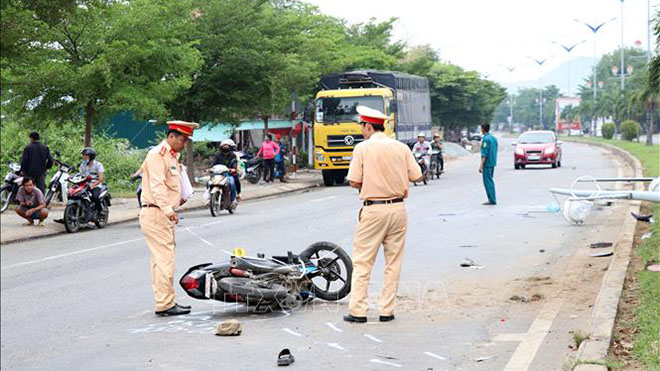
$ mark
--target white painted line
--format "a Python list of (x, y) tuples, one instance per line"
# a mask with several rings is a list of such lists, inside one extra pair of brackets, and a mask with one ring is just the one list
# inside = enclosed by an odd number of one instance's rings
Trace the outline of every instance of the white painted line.
[(424, 352), (425, 355), (441, 360), (447, 360), (447, 358), (441, 356), (430, 352)]
[(345, 348), (341, 346), (337, 343), (328, 343), (327, 345), (330, 347), (340, 350), (345, 350)]
[(321, 202), (329, 200), (336, 198), (338, 197), (336, 196), (330, 196), (326, 197), (312, 200), (309, 202), (316, 203)]
[(219, 224), (224, 222), (224, 220), (219, 220), (221, 221), (216, 221), (202, 224), (197, 227), (203, 227), (211, 225)]
[(333, 330), (337, 332), (343, 332), (343, 330), (342, 330), (337, 327), (332, 323), (330, 322), (326, 322), (326, 325), (329, 327)]
[(504, 334), (499, 334), (493, 337), (494, 342), (495, 341), (521, 341), (528, 335), (525, 333), (506, 333)]
[(297, 337), (302, 337), (303, 335), (292, 330), (288, 328), (283, 328), (284, 331), (288, 333)]
[(380, 364), (387, 365), (395, 367), (402, 367), (402, 365), (394, 363), (384, 361), (376, 359), (371, 359), (370, 362)]
[(364, 334), (364, 336), (371, 340), (379, 343), (383, 343), (383, 341), (377, 338), (376, 337), (369, 334)]
[(138, 239), (133, 239), (100, 246), (96, 247), (72, 252), (48, 257), (16, 264), (8, 265), (1, 267), (0, 270), (3, 270), (16, 267), (40, 263), (61, 258), (90, 252), (107, 248), (114, 247), (143, 240), (143, 238), (136, 238)]

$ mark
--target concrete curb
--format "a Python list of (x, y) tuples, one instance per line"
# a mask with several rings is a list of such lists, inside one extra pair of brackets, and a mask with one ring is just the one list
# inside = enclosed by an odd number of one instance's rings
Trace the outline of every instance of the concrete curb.
[[(605, 364), (612, 338), (612, 334), (618, 309), (618, 305), (622, 291), (633, 247), (636, 222), (632, 217), (624, 220), (623, 232), (615, 246), (615, 254), (604, 276), (602, 285), (593, 307), (590, 326), (590, 338), (582, 343), (576, 358), (578, 362), (595, 362), (592, 364), (581, 364), (575, 367), (574, 371), (607, 371), (608, 367)], [(625, 160), (634, 170), (635, 176), (643, 176), (643, 171), (641, 162), (629, 152), (608, 144), (572, 141), (570, 142), (592, 145), (609, 150)], [(639, 213), (641, 201), (630, 201), (628, 212)], [(641, 190), (641, 185), (636, 184), (634, 189)]]
[[(274, 197), (286, 194), (304, 191), (310, 189), (322, 186), (320, 182), (311, 182), (298, 188), (284, 190), (268, 194), (257, 195), (249, 197), (249, 196), (244, 197), (243, 201), (250, 201)], [(22, 242), (30, 240), (35, 240), (47, 238), (67, 233), (65, 229), (61, 231), (49, 231), (41, 235), (17, 238), (0, 242), (1, 246)], [(138, 216), (134, 214), (133, 216), (117, 219), (108, 222), (107, 226), (130, 222), (138, 219)], [(185, 213), (208, 208), (207, 204), (202, 204), (184, 208), (178, 211), (180, 213)]]

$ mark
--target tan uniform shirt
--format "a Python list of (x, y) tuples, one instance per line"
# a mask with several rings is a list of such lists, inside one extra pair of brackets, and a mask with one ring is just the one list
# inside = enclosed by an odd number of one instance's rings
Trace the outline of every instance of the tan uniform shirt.
[(157, 206), (166, 214), (170, 213), (179, 206), (181, 191), (181, 168), (178, 160), (179, 154), (173, 151), (166, 141), (163, 142), (149, 151), (145, 160), (141, 167), (142, 171), (142, 200), (143, 204), (152, 204)]
[(352, 159), (347, 177), (349, 181), (363, 184), (360, 193), (360, 200), (378, 200), (404, 198), (408, 196), (409, 183), (418, 179), (422, 176), (421, 171), (410, 149), (403, 143), (387, 137), (384, 133), (376, 132), (368, 139), (355, 146)]

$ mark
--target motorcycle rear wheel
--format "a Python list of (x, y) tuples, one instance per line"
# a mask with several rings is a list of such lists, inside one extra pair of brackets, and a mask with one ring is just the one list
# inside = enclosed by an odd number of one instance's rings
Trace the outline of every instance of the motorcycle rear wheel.
[(108, 222), (109, 216), (109, 210), (107, 204), (105, 200), (103, 200), (102, 203), (102, 210), (98, 211), (97, 218), (94, 222), (97, 228), (102, 228), (106, 227)]
[(257, 184), (262, 176), (261, 171), (260, 169), (255, 170), (257, 171), (249, 172), (246, 176), (246, 177), (249, 183), (253, 184)]
[(68, 233), (73, 233), (77, 232), (80, 228), (81, 224), (80, 218), (82, 217), (81, 209), (78, 204), (71, 204), (67, 205), (64, 211), (64, 224), (66, 229)]
[[(350, 293), (351, 279), (353, 268), (350, 256), (339, 246), (330, 242), (316, 242), (303, 251), (299, 256), (304, 260), (310, 260), (325, 272), (313, 277), (311, 283), (311, 290), (314, 296), (324, 300), (333, 301), (339, 300), (345, 297)], [(336, 290), (330, 291), (331, 282), (341, 281), (343, 284)], [(343, 264), (343, 269), (339, 262)], [(321, 281), (325, 281), (325, 286)], [(334, 257), (329, 255), (334, 254)]]
[(4, 213), (8, 208), (9, 206), (13, 201), (15, 194), (13, 194), (12, 190), (12, 186), (9, 184), (4, 184), (0, 189), (0, 213)]

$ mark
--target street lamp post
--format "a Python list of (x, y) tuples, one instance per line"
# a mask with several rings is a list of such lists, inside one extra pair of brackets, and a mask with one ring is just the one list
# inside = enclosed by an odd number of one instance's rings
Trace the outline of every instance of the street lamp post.
[(585, 42), (587, 40), (583, 40), (579, 42), (570, 46), (567, 46), (553, 41), (551, 42), (561, 47), (566, 51), (569, 56), (567, 67), (568, 71), (567, 72), (568, 81), (567, 94), (569, 96), (571, 96), (571, 62), (570, 54), (573, 49), (577, 46)]
[(516, 66), (508, 67), (510, 66), (505, 66), (505, 67), (509, 72), (509, 103), (510, 113), (509, 132), (512, 133), (513, 131), (513, 125), (514, 121), (513, 116), (513, 94), (512, 89), (513, 91), (512, 83), (513, 85), (513, 79), (512, 74), (513, 76), (513, 71), (517, 68)]
[[(593, 88), (593, 92), (594, 104), (595, 106), (597, 99), (597, 62), (596, 33), (606, 24), (616, 19), (617, 18), (613, 18), (602, 23), (597, 26), (593, 26), (587, 23), (577, 19), (574, 19), (575, 21), (583, 24), (589, 28), (592, 32), (594, 36), (594, 48), (592, 72), (593, 78), (592, 84)], [(594, 136), (595, 131), (596, 127), (596, 121), (595, 117), (592, 117), (592, 125), (591, 136)]]
[(624, 33), (624, 22), (623, 13), (624, 9), (623, 4), (624, 4), (624, 0), (620, 0), (621, 4), (621, 48), (620, 52), (621, 56), (620, 60), (621, 66), (620, 65), (621, 71), (621, 94), (623, 97), (624, 87)]
[[(544, 129), (543, 118), (543, 93), (542, 78), (542, 74), (540, 74), (539, 81), (539, 88), (540, 86), (539, 93), (539, 104), (540, 102), (539, 108), (539, 112), (540, 124)], [(544, 63), (548, 60), (548, 58), (541, 60), (529, 57), (532, 59), (540, 66), (538, 67), (542, 67)]]

